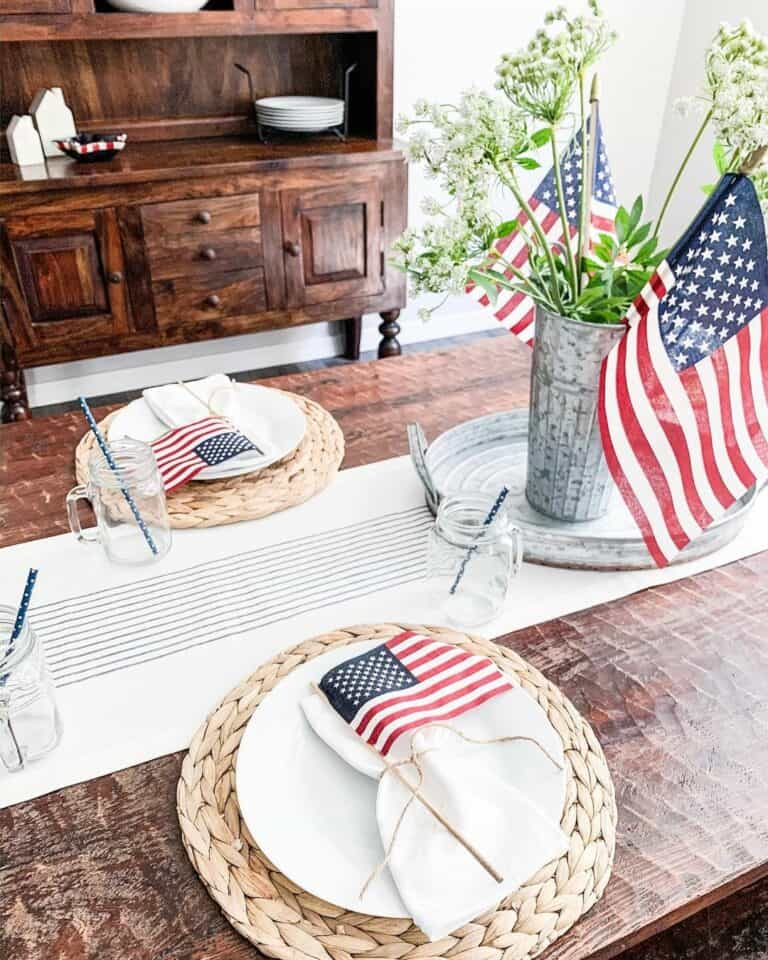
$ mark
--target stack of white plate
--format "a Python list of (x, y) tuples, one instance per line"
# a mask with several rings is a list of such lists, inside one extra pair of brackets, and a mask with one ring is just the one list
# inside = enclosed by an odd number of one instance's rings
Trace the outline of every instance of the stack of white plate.
[(344, 101), (339, 99), (305, 96), (280, 96), (264, 98), (256, 101), (255, 106), (258, 120), (263, 125), (282, 130), (296, 132), (317, 132), (341, 125), (344, 121)]

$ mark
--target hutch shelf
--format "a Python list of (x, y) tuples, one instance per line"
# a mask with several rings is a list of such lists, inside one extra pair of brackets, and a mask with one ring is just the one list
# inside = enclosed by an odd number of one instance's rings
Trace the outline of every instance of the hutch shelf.
[[(407, 168), (403, 154), (392, 141), (392, 0), (213, 0), (198, 14), (128, 14), (113, 10), (104, 0), (0, 0), (0, 129), (17, 113), (25, 113), (37, 89), (61, 85), (81, 130), (124, 130), (130, 138), (126, 150), (111, 162), (83, 166), (60, 156), (39, 167), (15, 168), (0, 142), (0, 396), (4, 423), (29, 416), (23, 370), (28, 367), (329, 320), (343, 321), (346, 357), (358, 358), (362, 314), (381, 314), (381, 357), (400, 353), (398, 315), (405, 301), (405, 279), (388, 264), (387, 249), (406, 224)], [(259, 96), (297, 93), (339, 96), (345, 70), (352, 65), (348, 137), (287, 135), (258, 140), (246, 80), (234, 64), (247, 64)]]

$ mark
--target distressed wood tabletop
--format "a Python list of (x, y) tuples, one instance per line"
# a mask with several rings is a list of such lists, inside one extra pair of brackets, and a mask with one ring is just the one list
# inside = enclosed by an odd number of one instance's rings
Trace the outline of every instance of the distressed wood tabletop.
[[(764, 912), (768, 871), (768, 553), (499, 638), (557, 683), (590, 721), (603, 744), (616, 787), (619, 815), (616, 866), (603, 901), (546, 954), (558, 960), (613, 957), (631, 948), (632, 960), (668, 957), (758, 958), (733, 933), (734, 915), (753, 943), (764, 942), (756, 911)], [(27, 960), (241, 960), (257, 955), (226, 923), (196, 877), (181, 846), (175, 814), (175, 787), (183, 755), (177, 753), (0, 811), (0, 957)], [(510, 337), (484, 340), (466, 347), (292, 375), (263, 382), (307, 395), (329, 409), (343, 426), (348, 448), (346, 467), (406, 453), (405, 424), (418, 419), (430, 436), (468, 418), (526, 403), (529, 352)], [(80, 415), (73, 413), (0, 428), (0, 547), (65, 530), (64, 496), (74, 481), (71, 456), (84, 427)]]

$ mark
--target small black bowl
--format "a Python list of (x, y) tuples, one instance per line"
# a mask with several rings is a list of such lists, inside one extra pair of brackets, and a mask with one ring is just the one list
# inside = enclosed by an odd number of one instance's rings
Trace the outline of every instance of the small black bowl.
[(68, 156), (76, 161), (86, 163), (101, 162), (111, 160), (124, 149), (128, 136), (124, 133), (81, 133), (74, 137), (55, 141), (58, 147)]

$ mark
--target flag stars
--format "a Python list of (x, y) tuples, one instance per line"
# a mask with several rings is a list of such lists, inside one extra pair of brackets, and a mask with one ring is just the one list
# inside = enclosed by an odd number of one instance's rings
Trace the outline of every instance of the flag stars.
[(746, 219), (742, 216), (740, 216), (735, 219), (734, 224), (735, 229), (743, 229), (746, 222)]

